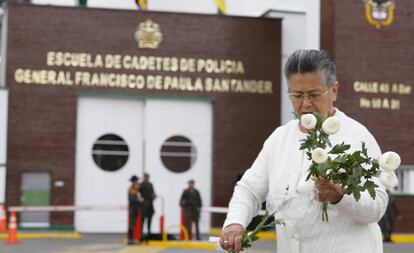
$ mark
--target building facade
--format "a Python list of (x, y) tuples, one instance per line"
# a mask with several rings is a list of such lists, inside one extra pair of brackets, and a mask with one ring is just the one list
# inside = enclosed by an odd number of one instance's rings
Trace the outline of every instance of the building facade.
[[(341, 109), (366, 126), (375, 137), (383, 152), (392, 150), (400, 154), (402, 161), (402, 166), (397, 172), (399, 180), (399, 185), (396, 191), (398, 205), (401, 212), (402, 220), (396, 222), (395, 230), (401, 232), (412, 232), (414, 227), (414, 216), (412, 211), (414, 187), (414, 166), (412, 127), (413, 106), (412, 100), (414, 95), (412, 91), (414, 74), (411, 66), (413, 62), (414, 51), (411, 44), (413, 38), (412, 27), (413, 19), (411, 14), (414, 9), (414, 2), (409, 0), (388, 1), (377, 8), (372, 7), (379, 1), (339, 0), (335, 1), (322, 1), (321, 22), (321, 47), (330, 51), (334, 56), (337, 67), (337, 77), (340, 83), (339, 96), (337, 104)], [(375, 21), (374, 17), (381, 17)]]
[[(0, 201), (12, 205), (30, 205), (31, 186), (41, 184), (49, 187), (39, 187), (37, 196), (44, 205), (124, 205), (128, 176), (150, 172), (157, 191), (169, 206), (177, 206), (177, 197), (188, 179), (193, 178), (204, 191), (205, 205), (226, 206), (231, 195), (235, 178), (250, 166), (265, 139), (274, 128), (290, 120), (292, 108), (286, 96), (287, 85), (280, 73), (287, 56), (297, 48), (326, 48), (335, 58), (340, 91), (337, 107), (362, 123), (374, 134), (383, 151), (394, 150), (402, 156), (402, 166), (397, 172), (400, 182), (395, 192), (403, 219), (395, 224), (398, 232), (412, 232), (414, 221), (412, 210), (414, 179), (412, 149), (412, 58), (412, 12), (414, 8), (411, 0), (386, 1), (383, 6), (377, 1), (350, 0), (227, 1), (227, 13), (234, 17), (218, 17), (214, 1), (199, 1), (181, 0), (167, 3), (163, 0), (149, 0), (149, 12), (138, 12), (134, 1), (88, 1), (88, 8), (77, 8), (77, 1), (32, 1), (39, 5), (50, 4), (70, 7), (11, 6), (4, 19), (2, 34), (2, 86), (0, 93)], [(124, 231), (126, 216), (120, 212), (101, 214), (83, 213), (44, 213), (35, 218), (25, 213), (25, 225), (35, 225), (31, 221), (47, 221), (39, 225), (73, 224), (82, 231), (110, 231), (117, 223), (116, 231)], [(159, 48), (140, 48), (139, 27), (141, 23), (147, 33), (147, 46), (159, 43)], [(208, 215), (203, 220), (204, 231), (211, 225), (220, 226), (224, 216), (216, 214), (211, 221)], [(231, 80), (252, 81), (236, 90), (237, 84), (231, 85)], [(178, 208), (166, 219), (178, 224)], [(181, 159), (171, 159), (171, 153), (179, 153)], [(119, 159), (107, 159), (108, 154), (117, 154)], [(149, 18), (159, 27), (159, 34), (153, 23), (145, 23)], [(162, 200), (156, 203), (159, 215)], [(174, 14), (161, 12), (197, 13), (193, 14)], [(99, 228), (95, 220), (105, 221)], [(108, 198), (97, 197), (102, 191)], [(252, 18), (261, 16), (277, 19)], [(113, 221), (107, 217), (120, 217)]]
[[(8, 108), (7, 165), (6, 204), (11, 205), (67, 205), (105, 207), (125, 206), (129, 178), (134, 174), (141, 176), (145, 172), (149, 173), (158, 195), (156, 202), (156, 218), (164, 211), (167, 226), (180, 223), (179, 197), (188, 180), (195, 179), (197, 188), (201, 191), (204, 206), (225, 206), (236, 175), (249, 166), (265, 138), (280, 124), (280, 84), (281, 20), (184, 14), (148, 13), (134, 11), (24, 5), (10, 5), (7, 10), (6, 73), (5, 78), (9, 95)], [(76, 230), (84, 232), (121, 232), (126, 230), (126, 210), (118, 211), (76, 211), (74, 217), (69, 213), (23, 213), (20, 218), (21, 226), (75, 225)], [(204, 213), (201, 222), (205, 233), (210, 227), (210, 213)], [(56, 17), (53, 23), (49, 23), (49, 16)], [(155, 218), (154, 231), (159, 227)]]

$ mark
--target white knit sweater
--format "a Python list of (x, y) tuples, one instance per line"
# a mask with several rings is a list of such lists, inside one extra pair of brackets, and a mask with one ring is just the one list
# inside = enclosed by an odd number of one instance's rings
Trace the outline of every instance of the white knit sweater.
[[(276, 217), (283, 219), (286, 225), (277, 226), (277, 253), (382, 253), (383, 249), (380, 229), (377, 223), (384, 213), (388, 202), (388, 197), (382, 184), (376, 179), (376, 183), (381, 186), (376, 189), (376, 199), (372, 199), (367, 192), (361, 193), (361, 198), (358, 202), (351, 196), (345, 195), (337, 205), (328, 204), (329, 222), (323, 222), (321, 212), (321, 202), (300, 194), (295, 190), (299, 181), (305, 177), (310, 163), (306, 158), (303, 151), (299, 149), (301, 139), (305, 138), (305, 134), (301, 133), (298, 126), (299, 120), (292, 120), (285, 125), (277, 128), (266, 141), (261, 151), (250, 169), (248, 169), (235, 188), (232, 199), (229, 204), (229, 210), (224, 226), (235, 223), (246, 227), (259, 210), (262, 202), (266, 200), (269, 211), (276, 212)], [(336, 116), (341, 120), (341, 130), (330, 138), (333, 145), (344, 142), (351, 145), (351, 152), (361, 147), (361, 142), (365, 142), (369, 155), (374, 158), (378, 158), (382, 154), (375, 139), (365, 127), (336, 109)]]

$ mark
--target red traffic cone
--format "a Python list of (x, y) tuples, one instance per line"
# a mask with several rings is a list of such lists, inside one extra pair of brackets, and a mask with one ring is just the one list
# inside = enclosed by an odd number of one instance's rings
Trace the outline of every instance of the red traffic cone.
[(160, 234), (163, 235), (164, 233), (164, 215), (162, 215), (161, 214), (159, 223), (160, 227)]
[(7, 225), (6, 214), (6, 210), (4, 206), (5, 205), (0, 205), (0, 232), (6, 232), (7, 230)]
[(12, 211), (10, 217), (9, 224), (8, 237), (6, 243), (9, 244), (16, 244), (18, 243), (17, 236), (17, 223), (16, 212), (14, 211)]
[[(181, 209), (181, 215), (180, 219), (181, 221), (181, 225), (184, 229), (186, 227), (185, 224), (186, 226), (185, 222), (185, 218), (183, 209)], [(185, 240), (185, 233), (183, 229), (181, 229), (180, 232), (180, 240)]]
[(142, 216), (141, 211), (138, 211), (138, 213), (136, 217), (136, 221), (133, 236), (134, 240), (138, 242), (140, 241), (142, 236), (141, 234), (141, 230)]

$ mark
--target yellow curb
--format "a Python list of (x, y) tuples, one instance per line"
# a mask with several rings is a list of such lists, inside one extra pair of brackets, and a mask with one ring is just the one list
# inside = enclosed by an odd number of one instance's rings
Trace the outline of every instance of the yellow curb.
[[(81, 238), (81, 237), (80, 233), (76, 232), (72, 232), (74, 233), (18, 233), (17, 236), (18, 239), (77, 239)], [(5, 239), (9, 236), (8, 235), (7, 233), (4, 233), (0, 234), (0, 239)]]
[(414, 235), (412, 234), (395, 234), (391, 236), (392, 241), (396, 243), (414, 243)]
[(267, 231), (265, 232), (260, 232), (256, 235), (261, 239), (268, 240), (277, 240), (277, 236), (275, 232), (271, 232)]
[[(139, 245), (137, 246), (128, 246), (121, 250), (122, 251), (118, 251), (115, 253), (156, 253), (166, 249), (163, 247), (155, 247), (143, 245)], [(90, 253), (89, 251), (88, 253)]]
[(222, 229), (220, 228), (211, 228), (209, 234), (215, 236), (219, 236), (221, 233)]
[(90, 247), (90, 246), (74, 250), (70, 250), (54, 251), (54, 253), (157, 253), (164, 250), (166, 249), (162, 247), (154, 247), (141, 245), (125, 246), (121, 249), (115, 251), (111, 249), (108, 249), (108, 247), (97, 247), (103, 245), (95, 245), (97, 246)]
[(215, 250), (217, 246), (214, 244), (205, 242), (185, 241), (148, 241), (147, 245), (152, 246), (160, 247), (177, 248), (195, 249), (210, 250)]

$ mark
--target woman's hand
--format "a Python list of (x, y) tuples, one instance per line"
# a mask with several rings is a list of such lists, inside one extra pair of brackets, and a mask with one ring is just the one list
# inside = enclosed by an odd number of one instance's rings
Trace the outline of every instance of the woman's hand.
[(339, 185), (335, 184), (331, 181), (327, 179), (323, 178), (319, 178), (316, 182), (316, 188), (318, 189), (318, 193), (319, 201), (324, 202), (328, 202), (332, 204), (337, 204), (342, 198), (344, 194), (344, 189)]
[(220, 242), (219, 240), (220, 245), (224, 250), (235, 249), (236, 252), (240, 252), (242, 249), (242, 245), (243, 235), (244, 229), (242, 225), (238, 224), (232, 224), (227, 226), (223, 229), (223, 230), (220, 236)]

